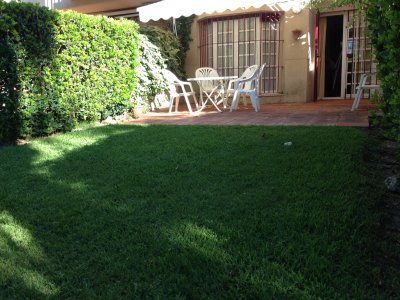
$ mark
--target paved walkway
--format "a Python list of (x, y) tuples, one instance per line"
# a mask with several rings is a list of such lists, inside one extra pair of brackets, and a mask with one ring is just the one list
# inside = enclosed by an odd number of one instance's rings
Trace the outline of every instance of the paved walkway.
[(225, 110), (221, 113), (211, 109), (207, 109), (200, 113), (191, 116), (184, 105), (180, 106), (178, 113), (173, 113), (169, 114), (167, 109), (161, 109), (156, 112), (150, 112), (144, 115), (139, 119), (129, 122), (135, 124), (165, 124), (188, 125), (297, 125), (320, 126), (341, 126), (368, 127), (368, 109), (375, 107), (366, 100), (362, 101), (358, 110), (354, 112), (349, 111), (352, 105), (352, 100), (323, 100), (323, 101), (301, 104), (265, 104), (261, 106), (261, 111), (256, 113), (249, 102), (246, 108), (241, 104), (238, 111), (230, 113), (229, 110)]

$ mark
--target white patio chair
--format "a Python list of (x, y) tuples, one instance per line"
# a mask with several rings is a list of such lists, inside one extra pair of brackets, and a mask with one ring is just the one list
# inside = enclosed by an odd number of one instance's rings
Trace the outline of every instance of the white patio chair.
[(360, 78), (360, 80), (359, 84), (356, 88), (357, 91), (353, 103), (351, 110), (351, 111), (355, 111), (358, 107), (362, 97), (364, 89), (380, 89), (380, 85), (367, 84), (367, 79), (373, 74), (362, 74)]
[(196, 96), (191, 83), (179, 80), (171, 71), (165, 69), (162, 71), (163, 75), (169, 84), (169, 102), (170, 100), (169, 109), (170, 114), (175, 100), (175, 112), (179, 111), (178, 110), (179, 102), (180, 97), (183, 96), (186, 102), (188, 109), (191, 114), (193, 113), (189, 99), (189, 95), (193, 97), (196, 108), (198, 108), (198, 104)]
[[(229, 81), (226, 92), (226, 98), (230, 97), (228, 96), (233, 96), (238, 86), (238, 82), (243, 79), (248, 77), (252, 75), (257, 68), (258, 70), (258, 65), (255, 65), (248, 67), (239, 78), (235, 79)], [(242, 98), (243, 103), (245, 104), (246, 102), (245, 95), (243, 95)]]
[[(207, 98), (211, 95), (215, 98), (214, 103), (218, 98), (222, 98), (224, 93), (224, 89), (223, 82), (216, 80), (201, 80), (197, 81), (200, 89), (200, 98), (202, 105), (204, 104), (203, 95), (204, 93)], [(219, 77), (218, 71), (212, 68), (206, 67), (202, 67), (204, 68), (198, 68), (195, 72), (195, 76), (196, 78)]]
[(227, 92), (228, 94), (233, 92), (233, 98), (230, 111), (237, 110), (239, 99), (242, 94), (250, 96), (252, 104), (257, 113), (260, 109), (260, 105), (258, 95), (259, 80), (265, 67), (265, 63), (261, 67), (254, 65), (247, 68), (239, 79), (232, 80), (229, 82)]

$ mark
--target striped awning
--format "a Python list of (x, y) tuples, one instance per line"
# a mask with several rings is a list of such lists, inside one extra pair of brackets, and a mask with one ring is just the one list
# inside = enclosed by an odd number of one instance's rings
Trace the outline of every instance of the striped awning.
[(244, 10), (252, 7), (259, 8), (266, 5), (271, 11), (287, 11), (291, 10), (299, 12), (306, 6), (309, 1), (299, 0), (217, 0), (164, 0), (159, 2), (138, 8), (140, 21), (147, 22), (153, 20), (176, 18), (183, 16), (197, 15), (217, 13), (221, 13), (228, 11)]

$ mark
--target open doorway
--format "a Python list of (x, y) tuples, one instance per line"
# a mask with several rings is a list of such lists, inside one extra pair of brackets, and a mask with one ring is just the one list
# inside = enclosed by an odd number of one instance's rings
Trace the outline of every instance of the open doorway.
[(326, 17), (326, 33), (325, 56), (325, 84), (324, 91), (325, 89), (324, 97), (341, 97), (342, 85), (342, 73), (343, 33), (343, 23), (344, 19), (343, 15), (338, 15), (334, 16), (330, 16)]
[(347, 46), (344, 41), (345, 25), (344, 27), (345, 18), (344, 14), (339, 14), (321, 16), (319, 20), (318, 29), (318, 47), (320, 56), (317, 82), (318, 99), (331, 98), (340, 98), (344, 97), (345, 73), (345, 61), (343, 57), (343, 47)]
[[(317, 37), (316, 56), (318, 56), (318, 71), (316, 79), (317, 99), (343, 98), (348, 99), (352, 99), (355, 95), (357, 86), (359, 82), (361, 74), (368, 73), (372, 74), (371, 83), (377, 84), (376, 65), (373, 60), (371, 41), (367, 33), (367, 24), (364, 18), (355, 17), (355, 10), (326, 13), (322, 14), (317, 23)], [(363, 96), (368, 99), (368, 93)]]

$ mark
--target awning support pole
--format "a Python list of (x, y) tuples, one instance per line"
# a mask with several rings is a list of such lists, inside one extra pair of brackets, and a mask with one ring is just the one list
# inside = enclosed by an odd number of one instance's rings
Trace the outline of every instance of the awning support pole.
[(172, 18), (173, 24), (173, 32), (177, 38), (177, 32), (176, 23), (176, 19), (174, 18)]

